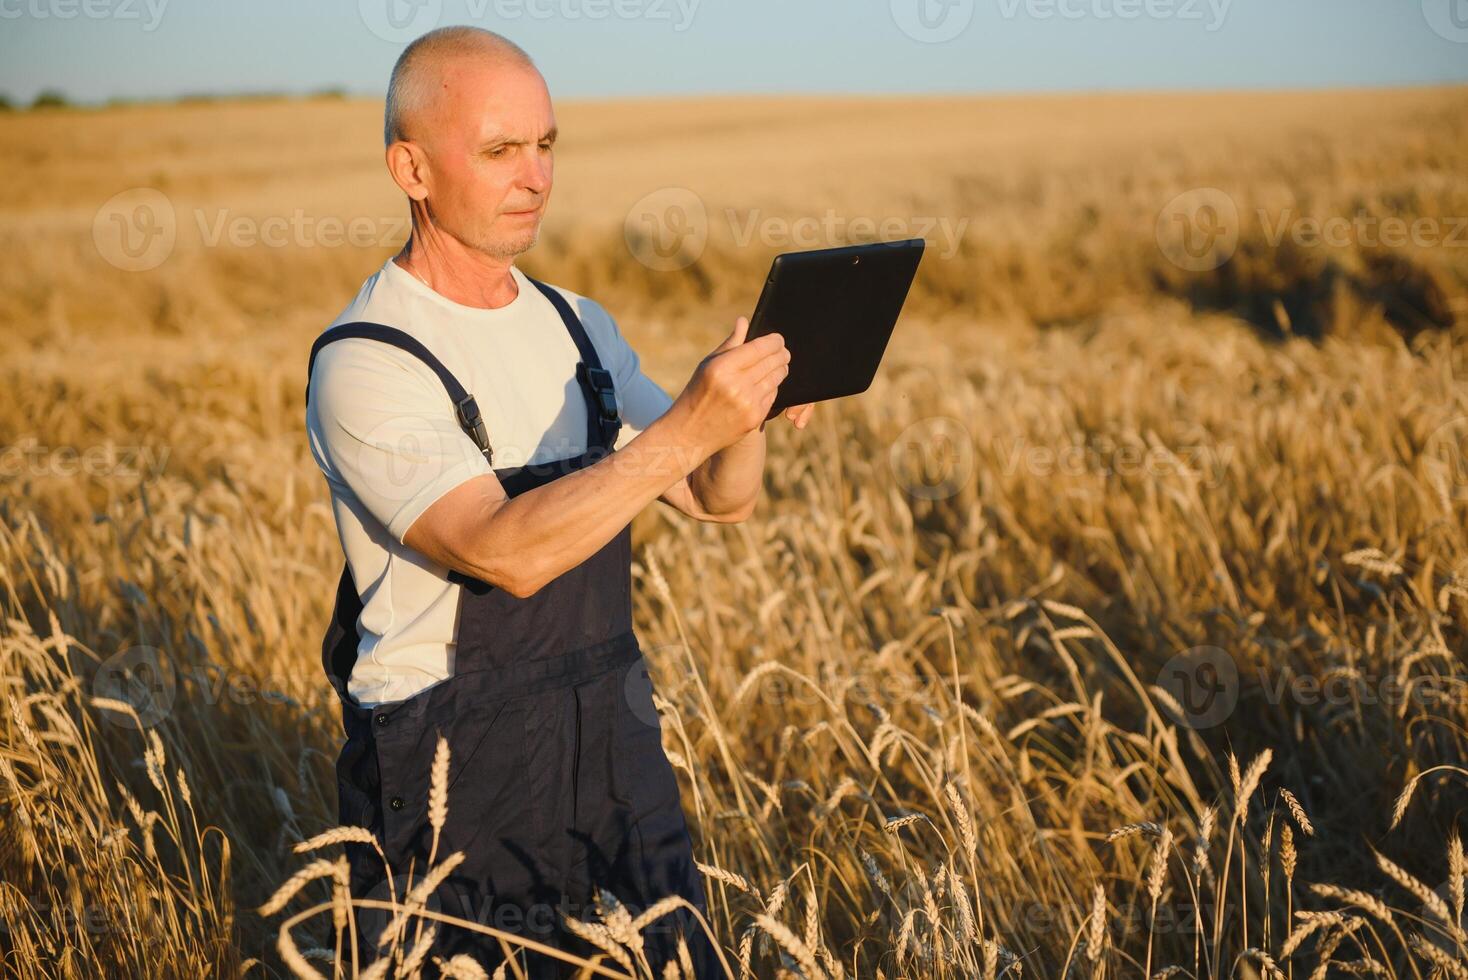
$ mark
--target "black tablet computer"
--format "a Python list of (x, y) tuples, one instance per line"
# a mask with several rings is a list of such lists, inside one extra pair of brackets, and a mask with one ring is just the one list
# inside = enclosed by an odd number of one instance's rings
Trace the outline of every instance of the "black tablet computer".
[(865, 244), (780, 254), (775, 256), (746, 335), (746, 341), (773, 332), (781, 334), (791, 354), (789, 370), (772, 404), (767, 420), (790, 406), (847, 396), (865, 391), (872, 382), (916, 272), (926, 242), (921, 238), (894, 242)]

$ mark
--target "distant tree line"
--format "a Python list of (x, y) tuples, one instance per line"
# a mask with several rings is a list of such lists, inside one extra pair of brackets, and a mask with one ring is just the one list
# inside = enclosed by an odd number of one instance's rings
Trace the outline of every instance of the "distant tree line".
[[(28, 108), (35, 109), (64, 108), (71, 105), (63, 93), (52, 89), (39, 91)], [(19, 108), (8, 95), (0, 92), (0, 112), (10, 112)]]
[[(189, 93), (170, 99), (112, 98), (105, 103), (108, 107), (139, 104), (172, 102), (182, 104), (193, 104), (231, 101), (287, 99), (297, 97), (285, 92), (255, 92), (251, 93)], [(37, 94), (28, 106), (19, 105), (5, 93), (0, 93), (0, 112), (10, 112), (23, 109), (38, 110), (75, 108), (74, 104), (61, 91), (54, 89), (44, 89)], [(344, 99), (349, 95), (344, 88), (332, 87), (309, 93), (302, 97), (308, 99)]]

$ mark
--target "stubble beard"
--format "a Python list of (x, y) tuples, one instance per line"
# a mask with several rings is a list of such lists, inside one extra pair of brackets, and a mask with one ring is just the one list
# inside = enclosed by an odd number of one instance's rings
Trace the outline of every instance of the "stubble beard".
[(531, 230), (508, 237), (492, 239), (476, 246), (479, 251), (488, 256), (498, 259), (511, 259), (529, 250), (537, 244), (540, 231), (540, 224), (538, 221)]

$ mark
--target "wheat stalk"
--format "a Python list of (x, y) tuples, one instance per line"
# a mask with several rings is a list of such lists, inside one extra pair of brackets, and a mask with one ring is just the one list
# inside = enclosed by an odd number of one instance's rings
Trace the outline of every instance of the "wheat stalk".
[(754, 922), (782, 947), (797, 963), (804, 977), (810, 980), (824, 976), (811, 949), (787, 927), (771, 916), (762, 913), (754, 915)]

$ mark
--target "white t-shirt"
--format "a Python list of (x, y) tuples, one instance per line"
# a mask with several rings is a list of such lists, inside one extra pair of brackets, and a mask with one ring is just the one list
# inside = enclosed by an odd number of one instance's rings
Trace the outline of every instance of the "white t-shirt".
[[(411, 354), (377, 341), (350, 337), (326, 345), (319, 354), (310, 381), (306, 422), (312, 453), (327, 481), (343, 551), (363, 602), (358, 659), (348, 681), (348, 692), (365, 706), (407, 698), (454, 674), (454, 631), (461, 588), (447, 579), (447, 570), (401, 543), (413, 521), (446, 491), (492, 468), (456, 421), (450, 398), (436, 374)], [(332, 325), (361, 320), (385, 324), (407, 332), (426, 346), (475, 398), (487, 428), (496, 469), (575, 456), (586, 449), (587, 405), (575, 372), (580, 353), (552, 304), (516, 267), (510, 270), (520, 290), (513, 302), (496, 309), (469, 308), (440, 295), (389, 259), (365, 284)], [(641, 371), (639, 359), (607, 312), (594, 301), (555, 286), (570, 302), (613, 380), (623, 424), (616, 445), (618, 449), (666, 411), (673, 399)]]

